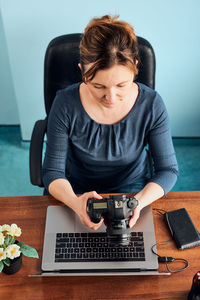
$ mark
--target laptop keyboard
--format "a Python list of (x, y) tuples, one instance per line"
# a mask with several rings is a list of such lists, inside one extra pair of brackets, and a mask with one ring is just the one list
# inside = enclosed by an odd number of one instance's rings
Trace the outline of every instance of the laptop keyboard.
[(55, 258), (55, 262), (79, 262), (110, 261), (145, 261), (145, 257), (143, 236), (143, 232), (132, 232), (131, 235), (130, 244), (127, 246), (113, 246), (108, 243), (107, 234), (104, 232), (95, 232), (93, 233), (57, 233), (56, 240)]

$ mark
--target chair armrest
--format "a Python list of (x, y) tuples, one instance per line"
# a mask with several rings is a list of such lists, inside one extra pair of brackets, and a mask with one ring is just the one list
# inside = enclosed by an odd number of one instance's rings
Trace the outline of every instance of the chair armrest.
[(47, 117), (46, 119), (37, 121), (34, 126), (31, 138), (29, 154), (29, 162), (30, 180), (33, 185), (38, 185), (36, 186), (42, 187), (44, 186), (42, 180), (41, 172), (42, 168), (42, 155), (44, 138), (47, 128)]

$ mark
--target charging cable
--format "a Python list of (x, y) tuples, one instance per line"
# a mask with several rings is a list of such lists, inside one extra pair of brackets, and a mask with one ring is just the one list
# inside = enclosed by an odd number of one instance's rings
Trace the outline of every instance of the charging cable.
[[(169, 272), (174, 273), (182, 271), (188, 268), (189, 264), (189, 263), (186, 259), (180, 258), (176, 258), (164, 256), (161, 256), (156, 253), (154, 249), (155, 249), (155, 247), (159, 245), (163, 245), (168, 243), (172, 241), (173, 240), (167, 240), (169, 241), (157, 243), (152, 246), (151, 249), (153, 253), (157, 256), (158, 256), (158, 262), (163, 263), (165, 263), (166, 267), (168, 271)], [(173, 262), (183, 262), (185, 266), (179, 269), (171, 269), (168, 264)]]

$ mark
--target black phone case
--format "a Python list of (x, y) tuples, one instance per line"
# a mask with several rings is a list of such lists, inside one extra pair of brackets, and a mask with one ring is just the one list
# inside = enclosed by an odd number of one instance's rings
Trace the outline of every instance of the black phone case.
[(188, 248), (190, 248), (196, 246), (200, 244), (200, 236), (191, 219), (188, 213), (185, 208), (181, 208), (176, 210), (170, 211), (164, 214), (168, 225), (172, 235), (176, 243), (178, 248), (182, 250)]

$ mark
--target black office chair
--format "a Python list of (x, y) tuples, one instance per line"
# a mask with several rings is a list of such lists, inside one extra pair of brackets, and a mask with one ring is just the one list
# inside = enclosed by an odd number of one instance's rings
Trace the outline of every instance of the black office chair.
[[(70, 85), (81, 81), (82, 79), (80, 70), (78, 66), (79, 60), (79, 46), (82, 34), (76, 33), (78, 34), (70, 34), (57, 37), (51, 41), (46, 50), (44, 66), (44, 94), (46, 117), (44, 120), (38, 120), (35, 124), (32, 134), (30, 146), (29, 160), (30, 168), (30, 179), (32, 184), (43, 188), (42, 176), (41, 178), (43, 148), (44, 138), (47, 128), (47, 121), (50, 110), (57, 91), (57, 90), (62, 89)], [(139, 73), (136, 81), (143, 83), (151, 88), (155, 89), (155, 55), (151, 44), (145, 39), (141, 37), (138, 37), (138, 41), (140, 61)]]

